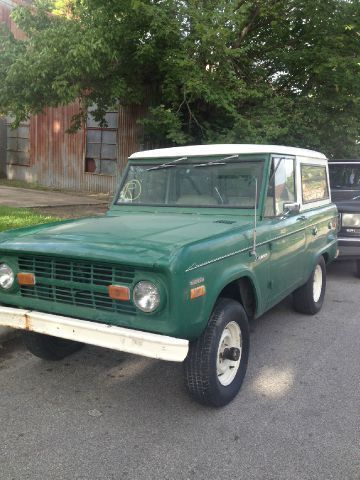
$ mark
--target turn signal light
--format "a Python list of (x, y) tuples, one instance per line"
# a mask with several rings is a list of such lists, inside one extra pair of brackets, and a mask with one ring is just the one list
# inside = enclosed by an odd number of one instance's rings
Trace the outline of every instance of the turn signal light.
[(18, 281), (19, 285), (26, 286), (34, 286), (36, 282), (35, 277), (36, 276), (32, 273), (18, 273), (17, 276)]
[(108, 288), (109, 297), (115, 300), (125, 301), (129, 301), (130, 299), (130, 290), (129, 288), (125, 286), (115, 285), (110, 285)]
[(203, 285), (190, 289), (190, 299), (195, 299), (199, 297), (204, 296), (206, 293), (206, 287)]

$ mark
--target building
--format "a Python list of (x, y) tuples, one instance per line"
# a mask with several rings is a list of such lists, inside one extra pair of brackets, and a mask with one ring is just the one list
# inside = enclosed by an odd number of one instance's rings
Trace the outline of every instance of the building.
[[(128, 156), (142, 148), (142, 129), (138, 122), (145, 112), (144, 106), (119, 107), (107, 113), (108, 128), (100, 128), (89, 113), (87, 124), (83, 129), (73, 135), (67, 133), (72, 117), (78, 112), (79, 106), (75, 103), (61, 108), (49, 108), (41, 114), (34, 116), (14, 130), (10, 128), (11, 118), (0, 118), (0, 176), (51, 187), (96, 192), (113, 192), (116, 187), (119, 174), (126, 164)], [(23, 36), (10, 17), (10, 12), (21, 0), (0, 0), (0, 21), (6, 24), (20, 40)]]

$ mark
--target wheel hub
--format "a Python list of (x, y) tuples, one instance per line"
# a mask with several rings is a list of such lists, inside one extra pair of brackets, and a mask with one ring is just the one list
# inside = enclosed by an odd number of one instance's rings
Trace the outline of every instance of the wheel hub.
[(238, 361), (240, 357), (240, 349), (235, 347), (229, 347), (231, 348), (226, 347), (222, 353), (222, 359), (226, 359), (234, 361)]
[(229, 386), (234, 379), (238, 370), (241, 361), (242, 345), (242, 340), (240, 327), (236, 322), (232, 321), (227, 324), (222, 333), (219, 344), (217, 359), (217, 374), (219, 382), (224, 386)]

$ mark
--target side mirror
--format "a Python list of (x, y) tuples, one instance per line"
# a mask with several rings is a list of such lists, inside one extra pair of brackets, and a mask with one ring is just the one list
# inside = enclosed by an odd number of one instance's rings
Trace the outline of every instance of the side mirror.
[(294, 203), (284, 203), (283, 206), (283, 211), (285, 214), (294, 213), (296, 214), (300, 212), (300, 204)]

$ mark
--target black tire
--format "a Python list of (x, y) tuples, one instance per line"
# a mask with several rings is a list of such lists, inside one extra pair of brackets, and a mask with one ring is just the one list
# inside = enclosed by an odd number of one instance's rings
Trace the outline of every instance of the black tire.
[[(221, 407), (232, 401), (237, 394), (242, 384), (246, 372), (249, 352), (249, 327), (247, 315), (240, 303), (230, 299), (220, 298), (216, 304), (206, 329), (198, 339), (190, 344), (188, 355), (184, 362), (184, 366), (186, 386), (191, 396), (200, 403), (216, 407)], [(218, 372), (218, 362), (225, 362), (224, 358), (218, 354), (219, 348), (225, 343), (220, 341), (230, 324), (237, 333), (239, 327), (241, 334), (241, 355), (238, 361), (233, 363), (238, 366), (235, 376), (227, 386), (223, 385), (219, 379)], [(228, 362), (227, 366), (234, 364)], [(229, 370), (236, 367), (228, 367)]]
[[(326, 287), (326, 267), (325, 262), (323, 257), (320, 257), (308, 281), (303, 286), (296, 290), (293, 294), (293, 301), (294, 309), (299, 312), (306, 314), (313, 315), (319, 312), (323, 305)], [(322, 268), (321, 269), (321, 275), (322, 281), (321, 288), (321, 292), (318, 300), (313, 299), (315, 295), (314, 288), (314, 278), (318, 267)]]
[(355, 272), (356, 277), (360, 278), (360, 259), (358, 259), (357, 261), (356, 259)]
[(83, 344), (81, 343), (46, 335), (33, 332), (23, 332), (23, 339), (26, 347), (32, 354), (42, 359), (54, 361), (60, 360), (82, 348)]

